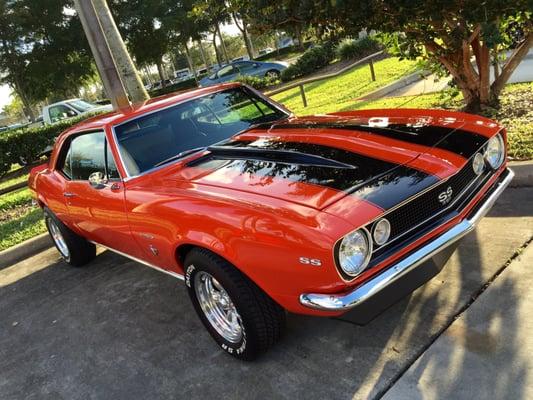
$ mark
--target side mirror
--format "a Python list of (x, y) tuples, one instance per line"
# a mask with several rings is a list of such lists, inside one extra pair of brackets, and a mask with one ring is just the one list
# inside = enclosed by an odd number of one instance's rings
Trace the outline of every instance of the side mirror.
[(106, 176), (105, 176), (103, 172), (99, 171), (97, 171), (90, 174), (88, 179), (91, 186), (96, 189), (101, 189), (105, 187), (108, 181)]

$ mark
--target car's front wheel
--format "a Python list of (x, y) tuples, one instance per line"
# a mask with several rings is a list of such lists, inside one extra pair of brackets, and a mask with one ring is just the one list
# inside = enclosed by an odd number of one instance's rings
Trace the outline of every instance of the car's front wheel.
[(279, 340), (285, 326), (285, 311), (264, 292), (226, 260), (204, 249), (197, 248), (190, 251), (185, 260), (186, 283), (192, 303), (202, 322), (219, 346), (228, 353), (237, 358), (245, 360), (252, 360), (262, 353)]
[(95, 258), (96, 254), (96, 246), (74, 232), (65, 225), (48, 209), (44, 207), (44, 213), (45, 223), (49, 233), (55, 246), (61, 255), (64, 261), (73, 266), (79, 267), (86, 264)]

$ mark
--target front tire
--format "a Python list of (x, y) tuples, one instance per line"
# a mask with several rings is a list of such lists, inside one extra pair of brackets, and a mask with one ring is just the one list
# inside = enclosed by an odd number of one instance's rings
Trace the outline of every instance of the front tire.
[(96, 246), (74, 232), (61, 222), (48, 208), (44, 208), (44, 216), (46, 226), (54, 244), (65, 262), (73, 266), (78, 267), (84, 266), (96, 257)]
[(253, 360), (279, 340), (285, 327), (285, 311), (257, 286), (227, 261), (205, 249), (196, 248), (190, 251), (185, 260), (186, 282), (190, 298), (199, 317), (208, 331), (221, 348), (231, 355), (242, 360)]

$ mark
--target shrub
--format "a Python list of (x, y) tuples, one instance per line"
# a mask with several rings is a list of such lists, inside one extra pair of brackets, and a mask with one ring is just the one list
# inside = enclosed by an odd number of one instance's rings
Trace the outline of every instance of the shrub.
[(274, 78), (270, 77), (261, 77), (245, 75), (239, 75), (234, 81), (242, 83), (248, 85), (258, 90), (264, 89), (269, 86), (275, 85), (279, 83), (279, 79)]
[(349, 39), (344, 40), (336, 47), (336, 54), (339, 59), (344, 60), (358, 59), (367, 56), (380, 50), (381, 46), (379, 42), (372, 38), (368, 36), (357, 40)]
[(297, 61), (286, 69), (282, 71), (281, 80), (285, 82), (311, 73), (318, 69), (328, 65), (335, 57), (332, 44), (327, 43), (323, 45), (318, 45), (308, 49), (303, 54)]
[(29, 163), (36, 161), (48, 145), (51, 145), (59, 134), (78, 123), (96, 114), (92, 113), (52, 124), (38, 127), (24, 128), (3, 132), (0, 136), (0, 177), (10, 170), (12, 164), (21, 164), (22, 161)]

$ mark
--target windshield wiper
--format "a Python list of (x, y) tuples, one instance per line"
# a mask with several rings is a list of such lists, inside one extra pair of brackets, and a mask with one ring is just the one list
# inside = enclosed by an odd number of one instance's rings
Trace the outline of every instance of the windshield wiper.
[(153, 168), (163, 165), (170, 162), (174, 161), (191, 154), (199, 151), (204, 150), (208, 147), (204, 146), (203, 147), (199, 147), (191, 149), (186, 150), (179, 153), (156, 164), (155, 164)]

